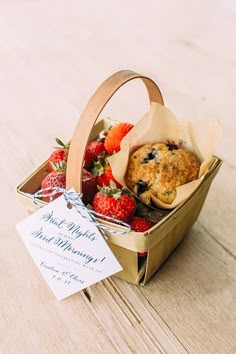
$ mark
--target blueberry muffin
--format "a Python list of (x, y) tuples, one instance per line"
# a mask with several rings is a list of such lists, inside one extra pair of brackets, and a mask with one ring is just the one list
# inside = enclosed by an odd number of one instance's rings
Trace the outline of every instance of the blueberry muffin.
[(144, 144), (139, 148), (130, 156), (127, 171), (125, 178), (127, 186), (130, 190), (136, 194), (147, 204), (151, 204), (151, 196), (152, 196), (167, 204), (171, 204), (176, 197), (176, 187), (185, 184), (198, 178), (200, 163), (198, 159), (190, 152), (174, 144), (156, 143)]

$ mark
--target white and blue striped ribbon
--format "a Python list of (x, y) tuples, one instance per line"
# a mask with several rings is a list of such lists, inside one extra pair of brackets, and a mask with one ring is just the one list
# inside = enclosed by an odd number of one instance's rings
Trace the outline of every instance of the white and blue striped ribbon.
[[(114, 234), (126, 234), (130, 232), (131, 228), (129, 224), (125, 222), (116, 219), (94, 211), (88, 208), (83, 204), (82, 199), (82, 193), (78, 193), (72, 190), (68, 190), (60, 187), (49, 187), (42, 189), (38, 190), (35, 194), (24, 193), (32, 198), (34, 203), (37, 205), (39, 205), (38, 199), (44, 197), (49, 197), (51, 202), (54, 196), (58, 193), (62, 193), (65, 199), (66, 203), (76, 208), (76, 209), (80, 214), (83, 218), (85, 218), (96, 225), (100, 229), (103, 231), (108, 231)], [(114, 227), (111, 225), (106, 225), (98, 222), (95, 218), (104, 218), (105, 220), (115, 224)], [(86, 210), (89, 213), (90, 219), (80, 211)], [(116, 225), (117, 226), (122, 226), (122, 229), (117, 229)]]

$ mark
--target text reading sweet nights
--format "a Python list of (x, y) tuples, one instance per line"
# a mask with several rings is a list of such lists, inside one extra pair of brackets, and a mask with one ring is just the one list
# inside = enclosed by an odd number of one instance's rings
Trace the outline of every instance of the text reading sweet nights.
[(88, 231), (90, 230), (82, 231), (81, 226), (82, 225), (76, 225), (74, 222), (70, 221), (69, 222), (65, 219), (61, 219), (54, 216), (53, 210), (42, 215), (41, 220), (42, 220), (47, 223), (51, 224), (55, 226), (59, 229), (63, 229), (68, 230), (70, 234), (74, 236), (75, 240), (81, 237), (88, 239), (90, 241), (96, 241), (97, 239), (97, 235), (93, 232)]

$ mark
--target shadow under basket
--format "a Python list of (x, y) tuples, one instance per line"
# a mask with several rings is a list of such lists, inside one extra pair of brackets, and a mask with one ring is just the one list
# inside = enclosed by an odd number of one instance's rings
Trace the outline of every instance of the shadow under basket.
[[(133, 232), (123, 235), (106, 231), (107, 238), (107, 242), (123, 269), (123, 270), (114, 275), (133, 284), (146, 284), (150, 278), (154, 275), (161, 265), (174, 250), (187, 234), (199, 215), (211, 184), (219, 169), (222, 163), (220, 158), (213, 156), (210, 169), (200, 184), (190, 196), (173, 210), (160, 212), (160, 220), (150, 229), (144, 233), (138, 232)], [(18, 197), (30, 214), (36, 211), (42, 206), (47, 204), (41, 200), (37, 199), (37, 205), (33, 202), (32, 195), (40, 189), (41, 182), (48, 172), (48, 162), (46, 161), (22, 183), (17, 188), (17, 193)], [(142, 76), (131, 71), (123, 71), (115, 74), (103, 83), (95, 93), (93, 97), (101, 97), (101, 89), (105, 87), (110, 89), (115, 77), (115, 87), (105, 100), (106, 103), (116, 90), (125, 83), (130, 80), (138, 78), (142, 80), (145, 84), (149, 94), (150, 100), (163, 104), (159, 89), (155, 85), (151, 79)], [(96, 112), (92, 126), (86, 126), (90, 131), (88, 137), (84, 143), (84, 150), (78, 150), (84, 152), (87, 142), (96, 138), (101, 131), (111, 126), (111, 120), (99, 118), (98, 122), (94, 125), (100, 113), (101, 109)], [(150, 91), (158, 89), (158, 93), (156, 96)], [(140, 257), (137, 253), (143, 253), (147, 253), (145, 257)], [(101, 222), (109, 225), (110, 223), (101, 220)], [(87, 106), (91, 107), (91, 99)], [(81, 165), (82, 167), (83, 156), (81, 156)], [(151, 81), (151, 87), (148, 86)], [(79, 188), (75, 188), (79, 192)], [(82, 122), (84, 117), (81, 117)]]

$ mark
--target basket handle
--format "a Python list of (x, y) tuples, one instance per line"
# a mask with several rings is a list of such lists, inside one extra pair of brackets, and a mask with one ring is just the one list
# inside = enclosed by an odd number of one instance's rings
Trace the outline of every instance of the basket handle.
[(117, 90), (126, 83), (134, 79), (141, 79), (145, 85), (149, 95), (150, 102), (157, 102), (163, 105), (163, 99), (160, 91), (158, 87), (152, 79), (129, 70), (123, 70), (118, 72), (117, 72), (111, 76), (101, 84), (90, 99), (82, 113), (78, 122), (71, 140), (67, 164), (66, 187), (68, 189), (74, 187), (77, 192), (81, 192), (82, 174), (82, 170), (85, 151), (90, 133), (102, 110)]

